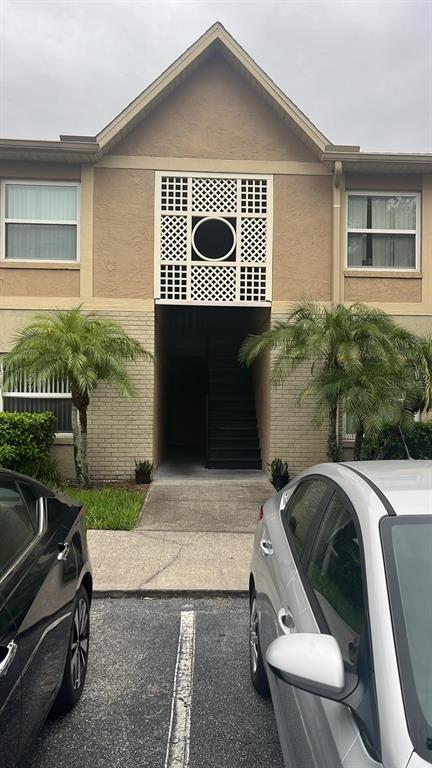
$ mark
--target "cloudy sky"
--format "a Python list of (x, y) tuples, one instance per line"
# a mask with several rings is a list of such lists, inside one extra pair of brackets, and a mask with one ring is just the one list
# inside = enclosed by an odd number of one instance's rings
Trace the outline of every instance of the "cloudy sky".
[(359, 144), (363, 150), (432, 152), (432, 0), (257, 0), (214, 0), (156, 0), (109, 0), (0, 0), (0, 137), (51, 139), (62, 133), (94, 135), (216, 20), (220, 20), (257, 62), (333, 142)]

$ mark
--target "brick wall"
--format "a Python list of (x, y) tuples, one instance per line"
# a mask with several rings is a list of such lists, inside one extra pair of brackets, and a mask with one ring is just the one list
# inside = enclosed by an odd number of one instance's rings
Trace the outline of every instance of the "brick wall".
[[(272, 386), (270, 397), (270, 458), (279, 457), (288, 460), (290, 475), (293, 476), (312, 465), (326, 460), (327, 424), (317, 428), (314, 422), (314, 405), (312, 399), (308, 397), (300, 406), (299, 396), (305, 387), (310, 377), (310, 363), (298, 367), (295, 371), (291, 372), (283, 384), (279, 386)], [(284, 316), (272, 314), (272, 321), (284, 319)]]
[[(134, 478), (134, 458), (151, 460), (153, 455), (153, 409), (154, 387), (154, 367), (152, 363), (140, 361), (131, 365), (130, 372), (138, 393), (138, 399), (131, 401), (123, 398), (110, 386), (103, 382), (91, 397), (88, 427), (88, 445), (90, 477), (94, 479), (109, 480)], [(148, 312), (103, 312), (103, 316), (120, 322), (127, 333), (142, 343), (148, 351), (154, 352), (154, 311)]]

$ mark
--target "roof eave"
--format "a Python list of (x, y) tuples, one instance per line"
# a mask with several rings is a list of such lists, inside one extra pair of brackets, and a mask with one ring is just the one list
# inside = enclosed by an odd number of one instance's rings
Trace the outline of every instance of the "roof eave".
[(72, 162), (81, 163), (92, 162), (96, 162), (99, 157), (99, 144), (95, 141), (53, 141), (31, 140), (0, 139), (0, 159), (7, 160), (23, 161)]
[(388, 153), (327, 150), (322, 155), (322, 160), (327, 167), (332, 170), (336, 161), (342, 162), (344, 171), (370, 172), (411, 173), (432, 172), (432, 154), (426, 153), (422, 154), (412, 153)]

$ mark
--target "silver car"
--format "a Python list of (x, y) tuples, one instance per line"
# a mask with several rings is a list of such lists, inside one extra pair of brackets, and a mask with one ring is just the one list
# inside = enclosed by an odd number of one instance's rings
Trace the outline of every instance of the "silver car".
[(300, 475), (263, 505), (255, 538), (250, 577), (250, 660), (252, 683), (261, 694), (271, 693), (285, 765), (297, 768), (373, 768), (425, 768), (432, 765), (432, 461), (407, 461), (318, 464)]

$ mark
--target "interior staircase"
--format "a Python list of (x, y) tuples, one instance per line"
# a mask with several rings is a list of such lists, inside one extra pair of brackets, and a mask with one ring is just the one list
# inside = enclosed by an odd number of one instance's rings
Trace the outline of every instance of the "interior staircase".
[(249, 369), (241, 367), (237, 360), (238, 352), (242, 339), (210, 335), (207, 344), (208, 377), (207, 444), (207, 466), (211, 469), (261, 469), (261, 456), (252, 379)]

